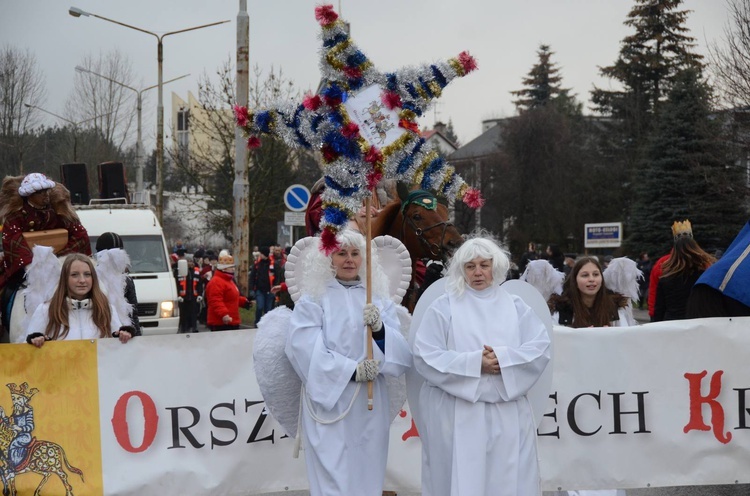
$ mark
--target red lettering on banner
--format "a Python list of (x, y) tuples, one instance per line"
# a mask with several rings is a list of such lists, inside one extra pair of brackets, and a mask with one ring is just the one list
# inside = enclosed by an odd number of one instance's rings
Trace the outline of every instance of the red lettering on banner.
[[(159, 418), (156, 409), (155, 403), (149, 395), (141, 391), (131, 391), (122, 395), (116, 403), (111, 421), (116, 439), (118, 443), (122, 448), (131, 453), (139, 453), (144, 451), (150, 447), (156, 436)], [(130, 440), (127, 418), (127, 407), (129, 399), (135, 396), (140, 400), (145, 421), (144, 426), (143, 439), (141, 445), (137, 447), (133, 446)]]
[(685, 373), (684, 377), (688, 380), (689, 384), (690, 415), (688, 424), (683, 429), (684, 433), (694, 430), (707, 431), (712, 429), (703, 421), (702, 410), (702, 404), (708, 404), (711, 410), (711, 421), (714, 435), (718, 441), (724, 444), (729, 443), (733, 435), (729, 432), (724, 433), (724, 411), (722, 406), (716, 399), (719, 395), (721, 391), (721, 378), (724, 371), (716, 371), (711, 378), (709, 394), (706, 396), (701, 396), (701, 386), (702, 380), (707, 374), (707, 370), (697, 374)]

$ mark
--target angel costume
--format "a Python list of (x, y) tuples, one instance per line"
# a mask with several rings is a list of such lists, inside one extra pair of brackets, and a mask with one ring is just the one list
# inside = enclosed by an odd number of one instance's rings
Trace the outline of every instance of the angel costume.
[(366, 333), (362, 312), (366, 301), (366, 289), (360, 281), (347, 283), (332, 279), (327, 283), (325, 293), (317, 299), (305, 294), (297, 302), (291, 317), (286, 354), (304, 386), (301, 420), (304, 433), (305, 456), (311, 495), (362, 495), (381, 496), (384, 482), (390, 426), (389, 401), (384, 374), (399, 377), (411, 366), (411, 356), (408, 344), (399, 331), (399, 323), (394, 304), (389, 300), (373, 297), (373, 303), (379, 308), (385, 331), (384, 351), (373, 344), (373, 358), (380, 361), (380, 373), (374, 383), (374, 409), (367, 411), (367, 384), (352, 380), (358, 363), (366, 358)]
[[(93, 311), (92, 304), (90, 299), (77, 300), (66, 298), (66, 303), (70, 305), (68, 314), (69, 330), (66, 336), (60, 340), (94, 339), (98, 339), (100, 333), (93, 320)], [(48, 323), (49, 309), (50, 303), (48, 302), (37, 307), (28, 325), (26, 334), (20, 342), (25, 342), (27, 336), (36, 333), (44, 334)], [(122, 324), (118, 318), (117, 311), (114, 306), (110, 305), (111, 319), (110, 332), (114, 332), (118, 330)]]
[[(459, 296), (449, 292), (436, 299), (427, 310), (416, 333), (413, 347), (415, 368), (425, 380), (419, 394), (419, 409), (423, 418), (424, 432), (419, 432), (423, 445), (422, 486), (424, 495), (480, 496), (485, 495), (508, 496), (541, 494), (534, 421), (526, 394), (543, 372), (550, 358), (550, 342), (545, 325), (531, 308), (519, 297), (511, 295), (499, 286), (492, 286), (483, 290), (475, 290), (469, 287)], [(483, 345), (493, 346), (501, 368), (500, 375), (481, 374)]]

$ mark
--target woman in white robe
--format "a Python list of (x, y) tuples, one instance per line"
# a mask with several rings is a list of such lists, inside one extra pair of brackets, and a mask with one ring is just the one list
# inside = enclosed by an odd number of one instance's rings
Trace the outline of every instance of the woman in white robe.
[(450, 495), (495, 496), (541, 495), (536, 443), (536, 430), (527, 393), (541, 375), (550, 359), (550, 341), (545, 326), (532, 309), (518, 297), (508, 293), (498, 285), (504, 280), (509, 267), (508, 255), (491, 239), (477, 237), (468, 240), (456, 251), (449, 266), (446, 284), (447, 293), (435, 300), (427, 310), (415, 335), (413, 347), (414, 365), (424, 380), (419, 397), (419, 410), (422, 418), (420, 436), (423, 444), (422, 494), (432, 496)]
[[(315, 287), (301, 288), (303, 295), (296, 304), (291, 318), (286, 353), (304, 386), (301, 418), (306, 462), (311, 495), (380, 496), (383, 489), (391, 418), (389, 414), (389, 399), (384, 375), (400, 376), (411, 366), (411, 355), (408, 344), (400, 332), (395, 307), (388, 297), (385, 281), (377, 266), (373, 266), (373, 303), (367, 306), (364, 273), (365, 239), (361, 234), (345, 229), (339, 236), (340, 250), (327, 257), (316, 250), (302, 264), (302, 270), (307, 271), (306, 279), (317, 282)], [(373, 360), (366, 360), (366, 323), (373, 326)], [(367, 379), (373, 379), (373, 411), (368, 410)]]

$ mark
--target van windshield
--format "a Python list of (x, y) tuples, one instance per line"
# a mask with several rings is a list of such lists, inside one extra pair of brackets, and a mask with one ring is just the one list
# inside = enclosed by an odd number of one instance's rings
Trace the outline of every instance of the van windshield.
[[(131, 274), (146, 273), (161, 273), (170, 271), (167, 261), (163, 239), (160, 235), (123, 235), (122, 237), (124, 248), (131, 260)], [(98, 237), (90, 236), (90, 241), (92, 248), (92, 252), (95, 252), (96, 241)]]

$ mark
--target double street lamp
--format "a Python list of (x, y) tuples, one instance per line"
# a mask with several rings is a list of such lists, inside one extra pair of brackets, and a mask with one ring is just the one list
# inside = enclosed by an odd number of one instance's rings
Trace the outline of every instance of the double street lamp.
[(169, 32), (159, 35), (153, 32), (92, 13), (84, 11), (76, 7), (70, 7), (69, 14), (74, 17), (90, 16), (141, 32), (154, 36), (157, 40), (158, 82), (157, 86), (158, 90), (156, 151), (157, 153), (157, 178), (156, 176), (157, 187), (156, 204), (157, 216), (162, 223), (163, 219), (163, 186), (164, 164), (164, 148), (163, 83), (162, 77), (163, 55), (163, 45), (162, 40), (167, 36), (186, 32), (231, 22), (228, 20), (221, 21)]
[[(136, 104), (137, 114), (137, 131), (136, 154), (136, 191), (139, 195), (143, 189), (143, 174), (145, 159), (143, 152), (142, 131), (142, 94), (146, 91), (156, 88), (159, 85), (154, 85), (138, 90), (130, 86), (106, 76), (76, 65), (75, 70), (81, 73), (87, 73), (101, 78), (135, 92), (137, 96)], [(191, 74), (187, 74), (166, 81), (162, 84), (166, 84), (189, 76)]]
[(73, 153), (73, 162), (77, 162), (77, 143), (78, 127), (82, 124), (111, 114), (112, 112), (107, 113), (98, 115), (81, 121), (76, 122), (52, 112), (37, 106), (28, 103), (24, 103), (24, 106), (31, 109), (35, 109), (53, 116), (72, 125), (73, 127), (74, 144)]

